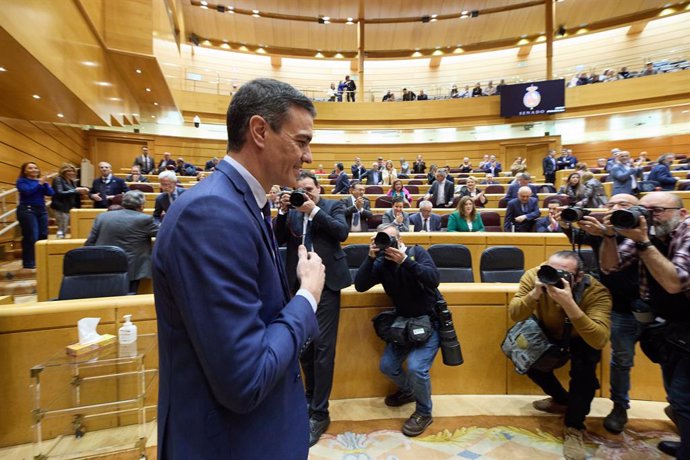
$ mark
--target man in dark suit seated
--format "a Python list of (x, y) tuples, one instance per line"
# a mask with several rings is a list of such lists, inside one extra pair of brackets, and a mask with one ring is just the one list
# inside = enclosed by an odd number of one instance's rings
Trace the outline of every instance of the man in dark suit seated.
[(355, 163), (351, 165), (352, 179), (355, 180), (363, 180), (364, 177), (367, 171), (363, 164), (362, 165), (361, 160), (358, 156), (355, 160)]
[(428, 192), (423, 199), (431, 201), (431, 202), (434, 207), (443, 208), (451, 206), (453, 199), (454, 187), (453, 183), (447, 180), (447, 172), (443, 169), (438, 169), (435, 176), (436, 180), (431, 186)]
[(152, 217), (143, 212), (145, 196), (141, 191), (133, 190), (125, 193), (122, 203), (123, 210), (110, 211), (100, 214), (95, 220), (90, 234), (85, 243), (86, 246), (101, 245), (110, 245), (122, 248), (126, 252), (128, 263), (128, 276), (130, 283), (130, 293), (136, 294), (141, 279), (151, 277), (151, 238), (156, 236), (158, 228)]
[(485, 179), (480, 182), (480, 184), (485, 185), (500, 184), (494, 178), (493, 174), (489, 173), (486, 173), (485, 178)]
[(502, 171), (502, 166), (497, 160), (495, 155), (490, 155), (489, 162), (483, 165), (483, 172), (493, 174), (494, 177), (498, 177)]
[(378, 162), (373, 162), (372, 168), (365, 173), (364, 177), (367, 185), (381, 185), (383, 180), (381, 171), (380, 171), (378, 166)]
[(187, 162), (181, 157), (177, 159), (176, 166), (176, 173), (180, 176), (197, 176), (197, 171), (195, 166)]
[(170, 206), (181, 194), (185, 192), (184, 188), (177, 186), (177, 177), (173, 171), (164, 171), (159, 174), (159, 181), (161, 192), (156, 198), (153, 216), (156, 223), (160, 225), (164, 217)]
[(518, 232), (532, 232), (536, 220), (540, 215), (540, 210), (538, 206), (538, 199), (533, 197), (531, 189), (525, 185), (518, 190), (518, 197), (510, 201), (507, 206), (504, 223), (504, 231), (509, 232), (513, 231)]
[(204, 171), (214, 171), (216, 166), (219, 162), (219, 158), (215, 157), (205, 163)]
[(111, 165), (106, 162), (99, 162), (99, 169), (102, 177), (95, 179), (89, 192), (89, 196), (94, 202), (93, 207), (107, 209), (112, 202), (115, 196), (123, 194), (127, 192), (128, 188), (124, 180), (113, 175)]
[(351, 196), (346, 198), (342, 199), (346, 209), (345, 214), (346, 219), (350, 232), (368, 232), (368, 220), (373, 215), (371, 211), (370, 202), (364, 195), (365, 190), (365, 186), (358, 181), (352, 181), (350, 185), (350, 190)]
[(348, 193), (350, 187), (350, 183), (349, 179), (347, 175), (344, 171), (344, 167), (343, 163), (336, 163), (336, 170), (338, 175), (336, 179), (336, 183), (334, 188), (332, 192), (334, 194), (344, 194)]
[(413, 164), (412, 171), (413, 169), (413, 173), (418, 174), (424, 174), (426, 170), (426, 165), (421, 154), (419, 155), (418, 155), (416, 160)]
[(433, 204), (429, 201), (425, 200), (419, 204), (420, 211), (410, 216), (410, 224), (414, 226), (414, 232), (420, 232), (424, 231), (429, 232), (434, 232), (441, 231), (441, 216), (432, 213)]
[(169, 169), (168, 167), (175, 168), (176, 168), (176, 164), (175, 160), (172, 159), (172, 156), (170, 152), (164, 152), (163, 154), (163, 158), (159, 163), (157, 170), (158, 173), (162, 172)]
[(559, 202), (549, 202), (548, 207), (549, 214), (536, 220), (535, 231), (539, 233), (560, 233), (562, 230), (560, 223), (560, 219)]
[(340, 243), (348, 238), (348, 227), (345, 217), (345, 206), (341, 201), (322, 199), (320, 195), (320, 188), (316, 176), (309, 172), (301, 172), (297, 184), (305, 193), (305, 201), (300, 207), (289, 209), (289, 195), (281, 196), (281, 207), (275, 222), (274, 230), (279, 244), (287, 244), (286, 269), (289, 289), (294, 294), (299, 286), (299, 280), (297, 276), (298, 248), (302, 244), (310, 251), (314, 251), (323, 261), (326, 268), (326, 280), (316, 314), (320, 333), (304, 350), (300, 357), (303, 371), (310, 422), (309, 445), (314, 445), (329, 426), (330, 422), (328, 407), (333, 378), (336, 342), (340, 308), (340, 290), (351, 285), (351, 278), (345, 254)]
[(516, 177), (514, 181), (510, 184), (507, 190), (505, 198), (511, 200), (518, 196), (518, 190), (523, 187), (529, 187), (532, 191), (532, 195), (537, 198), (538, 187), (531, 183), (531, 174), (524, 172), (526, 173), (519, 173)]

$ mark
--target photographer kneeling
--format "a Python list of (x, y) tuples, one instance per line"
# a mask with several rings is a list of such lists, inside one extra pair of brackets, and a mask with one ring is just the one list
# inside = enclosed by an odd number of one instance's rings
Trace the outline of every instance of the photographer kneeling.
[(569, 349), (567, 353), (571, 362), (569, 390), (565, 390), (554, 374), (553, 370), (538, 370), (531, 368), (526, 373), (550, 398), (534, 402), (533, 406), (538, 410), (553, 413), (565, 413), (564, 443), (563, 452), (566, 459), (584, 459), (586, 454), (583, 441), (584, 423), (599, 384), (595, 371), (601, 358), (601, 350), (609, 340), (611, 299), (607, 289), (593, 277), (584, 273), (581, 259), (573, 251), (559, 251), (551, 256), (546, 265), (528, 270), (521, 279), (519, 289), (509, 305), (510, 318), (515, 321), (524, 321), (534, 314), (551, 342), (563, 345), (567, 342)]
[[(390, 312), (391, 318), (423, 320), (426, 314), (430, 327), (416, 326), (410, 330), (414, 333), (427, 329), (418, 340), (399, 337), (388, 342), (380, 362), (380, 370), (397, 385), (399, 391), (384, 398), (387, 406), (395, 407), (416, 401), (416, 410), (403, 425), (402, 432), (408, 436), (419, 436), (432, 422), (431, 385), (429, 371), (440, 345), (437, 319), (434, 310), (440, 277), (439, 272), (429, 254), (421, 246), (405, 247), (395, 224), (381, 224), (370, 245), (369, 255), (362, 264), (355, 277), (356, 291), (364, 292), (380, 282), (395, 307), (395, 312)], [(403, 369), (402, 364), (407, 358), (407, 372)]]
[(638, 315), (642, 320), (643, 309), (647, 309), (652, 323), (645, 328), (640, 338), (642, 349), (651, 360), (661, 365), (664, 384), (680, 435), (681, 442), (662, 441), (658, 446), (663, 452), (681, 459), (690, 459), (690, 344), (690, 268), (690, 219), (680, 197), (668, 192), (651, 192), (640, 198), (640, 206), (614, 212), (603, 219), (608, 233), (613, 231), (627, 238), (617, 245), (615, 238), (604, 238), (600, 257), (601, 268), (605, 272), (619, 271), (635, 261), (639, 262), (639, 297), (648, 303), (647, 308), (637, 308)]

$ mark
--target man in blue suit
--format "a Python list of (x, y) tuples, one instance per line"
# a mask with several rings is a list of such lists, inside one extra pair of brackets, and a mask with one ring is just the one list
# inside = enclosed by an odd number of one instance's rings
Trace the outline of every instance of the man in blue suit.
[(410, 224), (414, 226), (414, 232), (422, 232), (420, 231), (432, 232), (441, 231), (441, 216), (432, 213), (433, 204), (427, 200), (423, 200), (419, 205), (420, 212), (414, 214), (409, 218)]
[(110, 164), (106, 162), (99, 162), (99, 169), (102, 177), (95, 179), (89, 192), (89, 197), (94, 201), (93, 208), (107, 208), (111, 205), (114, 198), (119, 195), (122, 195), (128, 191), (128, 187), (123, 179), (116, 177), (112, 174), (112, 168)]
[[(324, 284), (325, 269), (319, 256), (300, 247), (296, 271), (301, 287), (292, 299), (272, 230), (266, 194), (275, 183), (294, 187), (303, 162), (312, 163), (310, 148), (315, 112), (311, 101), (288, 84), (268, 79), (257, 79), (243, 85), (232, 99), (227, 115), (228, 135), (228, 155), (217, 165), (216, 172), (180, 196), (169, 210), (159, 232), (153, 255), (153, 277), (158, 326), (159, 357), (158, 454), (159, 459), (263, 459), (274, 458), (304, 460), (308, 455), (308, 416), (297, 357), (318, 333), (315, 311)], [(194, 245), (178, 244), (182, 241), (195, 241)]]
[(619, 151), (613, 164), (609, 170), (610, 177), (613, 183), (612, 195), (621, 194), (627, 194), (634, 195), (637, 190), (637, 185), (638, 177), (642, 172), (642, 167), (633, 167), (629, 151)]
[(351, 165), (352, 179), (355, 180), (362, 180), (367, 172), (366, 168), (361, 162), (361, 160), (358, 156), (355, 160), (355, 163)]
[(153, 215), (154, 220), (157, 225), (161, 223), (170, 206), (181, 194), (185, 192), (185, 189), (177, 185), (177, 178), (175, 172), (170, 170), (165, 170), (158, 175), (161, 192), (156, 198)]
[(365, 173), (364, 176), (367, 185), (378, 185), (382, 184), (382, 179), (383, 181), (382, 175), (378, 167), (378, 163), (376, 162), (372, 163), (372, 168)]
[(336, 183), (332, 193), (335, 194), (345, 194), (349, 193), (350, 183), (349, 179), (347, 175), (344, 171), (344, 167), (343, 163), (336, 163), (336, 170), (338, 175), (336, 179)]
[(647, 178), (647, 180), (656, 182), (664, 191), (671, 191), (675, 189), (675, 186), (678, 179), (671, 174), (670, 170), (670, 166), (673, 162), (675, 155), (672, 153), (661, 155), (658, 160), (657, 165), (653, 167)]
[(518, 232), (532, 232), (536, 221), (540, 216), (540, 210), (538, 206), (538, 199), (532, 196), (532, 190), (527, 186), (523, 186), (518, 191), (518, 197), (510, 201), (507, 206), (504, 223), (504, 231), (509, 232), (513, 231)]

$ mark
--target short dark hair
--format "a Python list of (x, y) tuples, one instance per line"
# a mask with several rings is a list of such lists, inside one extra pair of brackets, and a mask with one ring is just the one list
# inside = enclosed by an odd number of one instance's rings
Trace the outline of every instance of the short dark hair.
[(308, 171), (302, 171), (299, 175), (297, 180), (300, 181), (306, 178), (308, 178), (312, 179), (315, 185), (319, 187), (319, 183), (317, 178), (316, 175)]
[(337, 163), (336, 166), (337, 169), (341, 171), (345, 170), (344, 169), (344, 167), (343, 163)]
[(317, 115), (312, 101), (289, 84), (275, 80), (262, 78), (253, 80), (242, 85), (230, 102), (226, 116), (226, 121), (228, 137), (228, 144), (227, 151), (238, 152), (244, 145), (249, 122), (252, 116), (258, 115), (265, 119), (274, 131), (279, 132), (290, 108), (298, 107), (308, 111), (313, 118)]
[(584, 264), (582, 258), (575, 251), (569, 250), (564, 250), (554, 253), (551, 257), (555, 256), (557, 257), (569, 259), (574, 259), (577, 263), (577, 274), (583, 272), (584, 268)]
[(396, 204), (396, 203), (400, 202), (404, 204), (405, 202), (405, 201), (404, 197), (400, 196), (396, 196), (392, 201), (392, 204)]

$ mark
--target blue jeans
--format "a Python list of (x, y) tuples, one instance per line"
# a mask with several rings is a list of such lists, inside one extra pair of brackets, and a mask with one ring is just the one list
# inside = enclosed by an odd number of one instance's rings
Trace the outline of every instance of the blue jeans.
[(632, 314), (628, 314), (611, 311), (611, 344), (612, 350), (610, 364), (610, 387), (611, 395), (610, 399), (616, 404), (621, 405), (627, 409), (629, 408), (630, 371), (634, 363), (635, 345), (639, 338), (643, 328), (641, 324), (636, 320)]
[(678, 428), (681, 440), (681, 445), (677, 454), (677, 458), (686, 460), (690, 459), (690, 356), (681, 352), (675, 352), (671, 358), (665, 362), (661, 364), (664, 384), (668, 399), (676, 416)]
[(20, 204), (17, 208), (17, 217), (22, 233), (22, 246), (23, 268), (35, 268), (35, 251), (34, 246), (36, 241), (47, 239), (48, 233), (48, 214), (45, 206), (41, 206)]
[[(431, 391), (431, 385), (429, 371), (439, 348), (439, 338), (438, 331), (434, 330), (428, 341), (420, 346), (412, 348), (401, 347), (391, 343), (387, 344), (380, 361), (380, 370), (397, 385), (401, 391), (413, 394), (416, 400), (416, 413), (423, 415), (431, 415), (432, 408)], [(402, 364), (407, 358), (407, 372), (403, 369)]]

